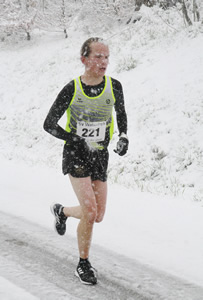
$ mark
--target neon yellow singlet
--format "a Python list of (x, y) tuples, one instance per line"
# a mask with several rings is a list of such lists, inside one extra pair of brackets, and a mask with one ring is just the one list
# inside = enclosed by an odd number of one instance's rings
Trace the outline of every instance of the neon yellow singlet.
[[(67, 110), (67, 120), (66, 131), (67, 131), (82, 137), (88, 142), (95, 145), (99, 142), (105, 141), (106, 131), (109, 130), (109, 135), (112, 139), (114, 123), (112, 114), (113, 106), (115, 101), (115, 97), (114, 97), (111, 78), (105, 75), (105, 85), (103, 91), (98, 96), (92, 97), (87, 96), (84, 92), (82, 86), (81, 82), (79, 78), (74, 79), (75, 91), (73, 97), (69, 106)], [(92, 88), (92, 93), (94, 90), (94, 85)]]

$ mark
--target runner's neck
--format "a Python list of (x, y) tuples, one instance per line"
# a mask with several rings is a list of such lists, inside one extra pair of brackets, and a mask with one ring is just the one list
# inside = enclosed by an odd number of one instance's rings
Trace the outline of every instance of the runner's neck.
[(105, 79), (102, 77), (92, 77), (88, 75), (85, 74), (81, 76), (81, 81), (85, 84), (91, 86), (95, 86), (100, 84)]

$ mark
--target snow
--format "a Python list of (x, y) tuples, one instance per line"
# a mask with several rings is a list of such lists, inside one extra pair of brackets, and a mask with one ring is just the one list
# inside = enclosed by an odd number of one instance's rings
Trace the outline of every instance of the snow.
[[(181, 198), (163, 197), (137, 191), (115, 184), (109, 186), (107, 211), (103, 222), (99, 224), (95, 224), (94, 232), (93, 243), (100, 246), (152, 266), (159, 269), (178, 276), (191, 282), (202, 285), (203, 268), (203, 235), (202, 231), (203, 221), (203, 208), (195, 203), (187, 202)], [(1, 160), (1, 177), (0, 184), (2, 193), (1, 200), (1, 211), (13, 215), (18, 216), (50, 229), (53, 229), (53, 218), (50, 212), (49, 207), (53, 202), (58, 201), (68, 206), (72, 206), (77, 203), (76, 198), (73, 192), (68, 178), (64, 176), (52, 169), (36, 166), (29, 167), (23, 163)], [(68, 235), (72, 236), (76, 236), (77, 220), (72, 219), (68, 221)]]
[(39, 299), (35, 297), (24, 290), (25, 289), (20, 288), (4, 278), (0, 276), (0, 286), (5, 288), (2, 289), (1, 287), (0, 292), (0, 298), (4, 300), (35, 300)]
[[(121, 158), (113, 152), (117, 139), (117, 131), (109, 148), (110, 154), (108, 198), (107, 210), (103, 223), (95, 225), (93, 243), (153, 266), (202, 286), (203, 270), (203, 210), (202, 203), (203, 191), (202, 187), (203, 175), (203, 133), (202, 129), (203, 111), (203, 36), (194, 32), (184, 31), (172, 37), (169, 33), (165, 38), (159, 33), (157, 39), (143, 41), (142, 30), (139, 26), (133, 38), (127, 39), (126, 35), (116, 36), (109, 41), (111, 52), (108, 74), (120, 80), (123, 85), (128, 116), (130, 148), (128, 154)], [(67, 177), (61, 174), (61, 155), (63, 143), (44, 132), (42, 126), (45, 117), (58, 92), (68, 81), (82, 73), (83, 69), (79, 59), (79, 52), (81, 41), (87, 39), (84, 34), (72, 33), (66, 41), (55, 34), (44, 35), (36, 32), (33, 40), (10, 46), (2, 46), (0, 58), (1, 65), (0, 120), (1, 125), (0, 146), (0, 163), (1, 211), (25, 218), (51, 229), (54, 221), (48, 207), (53, 202), (58, 201), (68, 206), (77, 205), (77, 201)], [(4, 279), (0, 277), (1, 288), (0, 297), (3, 292), (3, 299), (18, 299), (16, 295), (21, 292), (22, 298), (33, 299)], [(68, 220), (68, 234), (75, 236), (77, 220)], [(10, 291), (16, 294), (15, 298), (12, 298)], [(61, 124), (66, 123), (63, 117)]]

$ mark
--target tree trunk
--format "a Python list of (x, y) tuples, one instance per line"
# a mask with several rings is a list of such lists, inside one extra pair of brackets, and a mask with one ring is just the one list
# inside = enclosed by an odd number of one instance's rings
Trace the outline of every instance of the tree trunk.
[(68, 36), (66, 28), (66, 17), (65, 12), (66, 14), (65, 9), (65, 4), (64, 0), (62, 0), (62, 21), (64, 29), (65, 38), (68, 38)]
[(185, 3), (185, 1), (183, 0), (182, 3), (182, 11), (185, 18), (189, 26), (193, 25), (192, 24), (192, 22), (189, 17), (187, 9)]
[(196, 0), (193, 0), (193, 7), (194, 21), (200, 21), (200, 15), (197, 3), (196, 4)]

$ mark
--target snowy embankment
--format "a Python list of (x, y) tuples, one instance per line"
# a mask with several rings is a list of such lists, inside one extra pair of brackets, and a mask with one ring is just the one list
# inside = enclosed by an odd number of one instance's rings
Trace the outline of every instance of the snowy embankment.
[[(200, 35), (194, 38), (190, 38), (185, 34), (180, 34), (175, 38), (163, 40), (157, 45), (153, 43), (148, 46), (136, 48), (136, 38), (126, 42), (126, 47), (122, 48), (117, 40), (109, 41), (112, 51), (108, 73), (122, 81), (126, 102), (126, 108), (128, 115), (130, 147), (127, 155), (121, 158), (112, 152), (117, 140), (116, 131), (110, 148), (111, 158), (109, 168), (109, 179), (111, 183), (117, 183), (140, 190), (162, 195), (182, 196), (187, 199), (201, 201), (203, 194), (202, 186), (203, 178), (203, 134), (202, 129), (203, 121), (203, 105), (202, 101), (203, 89), (203, 37)], [(79, 59), (80, 42), (76, 39), (65, 40), (50, 36), (46, 38), (46, 42), (41, 40), (7, 49), (1, 50), (1, 74), (2, 78), (1, 103), (3, 108), (0, 113), (1, 131), (2, 129), (0, 152), (6, 159), (22, 160), (32, 165), (39, 164), (61, 169), (61, 148), (64, 143), (47, 135), (41, 128), (45, 117), (58, 92), (68, 81), (82, 73), (83, 69)], [(131, 70), (125, 71), (120, 68), (127, 68)], [(64, 126), (65, 118), (61, 122)], [(125, 65), (122, 61), (126, 58)]]
[[(136, 68), (119, 74), (119, 77), (124, 84), (126, 103), (129, 119), (130, 150), (124, 159), (115, 158), (110, 166), (110, 177), (112, 181), (133, 187), (137, 186), (141, 190), (160, 194), (175, 195), (173, 196), (181, 195), (185, 198), (189, 198), (200, 202), (203, 198), (203, 191), (202, 187), (203, 177), (203, 59), (203, 36), (193, 39), (180, 37), (168, 44), (166, 41), (149, 49), (138, 59)], [(123, 50), (122, 56), (127, 56), (131, 52), (127, 47), (127, 51)], [(133, 53), (134, 57), (139, 56), (135, 48)]]
[[(143, 262), (202, 285), (203, 271), (203, 212), (201, 203), (196, 203), (188, 200), (201, 201), (203, 193), (201, 184), (203, 181), (202, 166), (203, 135), (202, 131), (203, 109), (203, 38), (200, 34), (191, 39), (186, 32), (170, 39), (164, 39), (158, 44), (150, 42), (141, 48), (137, 36), (125, 42), (116, 37), (110, 41), (111, 55), (108, 73), (122, 82), (124, 88), (129, 124), (129, 134), (130, 146), (128, 154), (124, 157), (119, 157), (112, 151), (117, 141), (117, 133), (114, 137), (110, 149), (109, 182), (109, 196), (107, 212), (104, 222), (95, 227), (94, 243)], [(63, 40), (59, 37), (49, 35), (43, 39), (38, 36), (32, 41), (4, 48), (0, 54), (2, 87), (0, 94), (1, 107), (0, 116), (1, 133), (0, 138), (1, 172), (1, 210), (18, 216), (22, 216), (48, 227), (52, 221), (48, 205), (57, 199), (67, 205), (74, 205), (76, 201), (67, 178), (61, 175), (61, 154), (63, 142), (55, 139), (44, 132), (42, 126), (46, 113), (60, 90), (68, 81), (82, 73), (83, 68), (79, 60), (79, 51), (82, 39), (72, 34), (68, 40)], [(71, 220), (68, 233), (75, 236), (76, 222)], [(64, 124), (65, 118), (60, 122)]]

